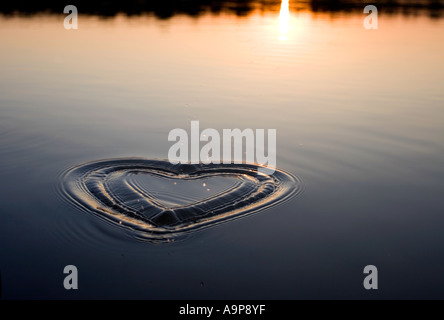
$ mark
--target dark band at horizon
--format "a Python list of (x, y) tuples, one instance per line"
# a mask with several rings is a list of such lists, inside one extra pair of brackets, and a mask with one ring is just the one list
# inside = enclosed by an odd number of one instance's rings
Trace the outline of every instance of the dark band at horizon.
[[(167, 1), (130, 0), (122, 2), (113, 0), (93, 2), (82, 0), (76, 0), (65, 5), (75, 5), (81, 14), (94, 15), (105, 17), (112, 17), (122, 13), (129, 16), (145, 14), (152, 14), (161, 19), (167, 19), (178, 14), (184, 14), (194, 17), (198, 17), (203, 14), (208, 13), (218, 14), (223, 12), (243, 16), (247, 16), (256, 10), (265, 11), (280, 11), (281, 0), (237, 0), (233, 1), (197, 0), (177, 0)], [(395, 0), (364, 1), (348, 0), (315, 0), (299, 1), (290, 1), (290, 10), (309, 10), (313, 12), (324, 12), (333, 14), (337, 12), (348, 13), (362, 13), (363, 7), (368, 4), (377, 5), (380, 14), (393, 14), (414, 15), (423, 12), (432, 18), (441, 18), (444, 6), (444, 0), (409, 0), (405, 1)], [(57, 14), (62, 14), (64, 6), (54, 0), (38, 1), (33, 2), (21, 0), (0, 4), (0, 13), (7, 15), (29, 15), (46, 13)]]

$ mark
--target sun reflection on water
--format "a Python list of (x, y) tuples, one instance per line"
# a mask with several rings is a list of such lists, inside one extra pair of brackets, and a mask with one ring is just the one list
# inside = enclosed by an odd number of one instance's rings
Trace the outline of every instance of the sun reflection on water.
[(289, 22), (290, 18), (289, 9), (289, 0), (282, 0), (281, 5), (279, 16), (279, 40), (287, 40), (287, 36), (289, 29)]

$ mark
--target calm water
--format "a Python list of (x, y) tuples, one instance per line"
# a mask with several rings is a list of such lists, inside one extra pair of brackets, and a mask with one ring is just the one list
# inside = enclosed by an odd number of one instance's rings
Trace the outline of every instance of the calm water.
[[(379, 14), (379, 30), (364, 30), (362, 10), (334, 13), (280, 8), (251, 10), (239, 16), (225, 10), (216, 14), (205, 12), (195, 17), (180, 13), (163, 20), (150, 13), (139, 16), (118, 15), (106, 18), (80, 14), (78, 30), (64, 30), (62, 14), (0, 15), (0, 264), (3, 298), (195, 299), (444, 298), (444, 166), (444, 19), (426, 14)], [(246, 217), (194, 232), (181, 241), (154, 243), (135, 237), (132, 230), (73, 207), (60, 196), (60, 183), (66, 169), (88, 162), (112, 158), (136, 157), (166, 159), (171, 143), (167, 134), (174, 128), (190, 129), (191, 120), (199, 120), (201, 128), (277, 129), (277, 167), (299, 178), (303, 192), (282, 204)], [(367, 291), (362, 287), (364, 266), (376, 265), (379, 272), (379, 291)], [(63, 268), (71, 263), (79, 269), (79, 291), (63, 289)], [(167, 189), (167, 202), (182, 203), (188, 196)], [(200, 194), (195, 185), (184, 186), (191, 198)], [(228, 180), (215, 185), (222, 190), (233, 184)], [(151, 180), (146, 184), (155, 189), (157, 185)], [(159, 182), (160, 195), (166, 183)]]

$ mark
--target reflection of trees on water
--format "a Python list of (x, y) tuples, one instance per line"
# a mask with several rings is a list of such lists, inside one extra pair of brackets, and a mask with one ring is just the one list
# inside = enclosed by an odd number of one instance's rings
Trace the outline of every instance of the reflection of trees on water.
[[(209, 12), (216, 14), (225, 12), (241, 16), (245, 16), (256, 10), (279, 12), (281, 0), (233, 0), (229, 1), (213, 0), (170, 0), (166, 1), (134, 0), (119, 1), (113, 0), (105, 0), (93, 2), (84, 0), (75, 0), (68, 3), (77, 6), (79, 13), (95, 15), (106, 17), (122, 13), (128, 15), (153, 14), (160, 18), (168, 18), (178, 14), (186, 14), (192, 16), (197, 16)], [(344, 12), (361, 13), (365, 4), (372, 4), (377, 6), (380, 14), (393, 14), (416, 15), (424, 13), (434, 18), (438, 18), (442, 16), (444, 5), (444, 0), (377, 0), (373, 1), (367, 0), (290, 0), (290, 10), (310, 10), (314, 12)], [(52, 0), (46, 1), (29, 1), (17, 0), (0, 4), (0, 12), (7, 15), (17, 13), (21, 14), (52, 13), (62, 13), (64, 5), (59, 1)]]
[(413, 16), (425, 13), (432, 18), (440, 18), (442, 15), (444, 7), (444, 0), (365, 0), (361, 1), (333, 0), (308, 0), (309, 8), (314, 12), (351, 12), (362, 11), (364, 6), (370, 4), (375, 5), (378, 9), (378, 14), (396, 14), (411, 15)]

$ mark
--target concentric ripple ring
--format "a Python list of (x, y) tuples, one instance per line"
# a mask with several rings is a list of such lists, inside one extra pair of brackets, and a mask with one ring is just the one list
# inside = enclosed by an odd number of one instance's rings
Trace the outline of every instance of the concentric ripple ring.
[[(62, 196), (72, 204), (84, 211), (95, 214), (133, 229), (145, 238), (154, 240), (169, 239), (206, 227), (254, 213), (281, 203), (289, 199), (300, 191), (300, 181), (294, 176), (282, 170), (276, 170), (270, 174), (263, 173), (260, 166), (252, 164), (172, 164), (166, 160), (156, 160), (137, 158), (124, 158), (89, 162), (66, 170), (62, 176), (60, 189)], [(235, 181), (228, 189), (204, 199), (182, 205), (168, 206), (157, 199), (155, 194), (147, 190), (132, 178), (137, 175), (149, 175), (157, 178), (183, 182), (203, 179), (227, 177)]]

